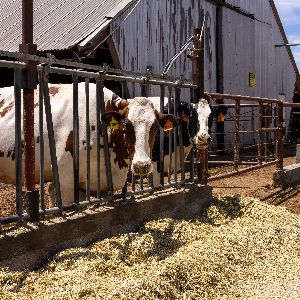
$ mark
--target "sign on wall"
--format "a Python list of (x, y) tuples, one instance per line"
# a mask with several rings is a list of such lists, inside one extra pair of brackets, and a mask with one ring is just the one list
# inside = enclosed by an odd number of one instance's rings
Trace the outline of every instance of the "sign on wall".
[(255, 86), (256, 76), (255, 78), (255, 73), (253, 73), (249, 72), (249, 85), (250, 87), (254, 87)]

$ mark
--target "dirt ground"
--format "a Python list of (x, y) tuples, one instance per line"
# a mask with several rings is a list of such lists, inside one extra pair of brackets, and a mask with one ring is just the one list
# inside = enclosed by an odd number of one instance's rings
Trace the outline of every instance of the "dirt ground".
[[(293, 213), (300, 213), (300, 185), (296, 185), (292, 187), (284, 188), (272, 187), (272, 177), (275, 170), (275, 166), (271, 166), (244, 174), (221, 179), (210, 182), (209, 183), (213, 188), (213, 192), (214, 196), (218, 196), (220, 194), (241, 194), (239, 195), (254, 197), (271, 204), (284, 206)], [(295, 163), (296, 158), (293, 156), (284, 158), (284, 166), (290, 165)]]
[[(221, 179), (210, 182), (209, 183), (213, 188), (213, 192), (214, 196), (218, 196), (220, 194), (237, 194), (254, 197), (271, 204), (276, 205), (281, 205), (285, 207), (293, 213), (300, 213), (300, 185), (293, 186), (285, 189), (273, 187), (272, 184), (272, 177), (275, 170), (275, 166), (271, 166), (244, 174)], [(11, 215), (15, 213), (15, 186), (0, 183), (0, 217)], [(296, 163), (295, 162), (295, 156), (289, 156), (284, 159), (284, 166)], [(229, 171), (227, 167), (219, 167), (210, 170), (211, 173), (219, 173)]]

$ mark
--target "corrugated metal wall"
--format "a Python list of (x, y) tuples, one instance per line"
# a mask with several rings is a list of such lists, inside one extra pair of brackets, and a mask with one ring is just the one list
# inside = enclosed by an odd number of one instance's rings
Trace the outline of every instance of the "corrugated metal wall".
[[(206, 1), (188, 0), (142, 0), (136, 9), (113, 36), (121, 63), (124, 69), (144, 72), (147, 66), (152, 66), (153, 72), (159, 74), (163, 72), (164, 67), (193, 34), (194, 28), (201, 27), (204, 14), (207, 16), (207, 23), (205, 32), (206, 36), (205, 79), (205, 86), (207, 90), (216, 90), (216, 57), (215, 40), (216, 24), (215, 20), (216, 10), (214, 5)], [(179, 76), (183, 74), (187, 79), (192, 78), (192, 64), (190, 59), (188, 59), (186, 54), (183, 54), (172, 67), (169, 74), (173, 76)], [(112, 22), (112, 30), (120, 24), (130, 10), (130, 8)], [(152, 88), (152, 94), (157, 94), (158, 90)]]
[[(275, 48), (275, 44), (285, 43), (268, 0), (228, 0), (227, 2), (255, 15), (255, 19), (249, 18), (225, 7), (222, 7), (222, 50), (223, 62), (220, 60), (223, 83), (223, 92), (228, 93), (258, 96), (262, 97), (277, 98), (281, 94), (285, 94), (287, 102), (292, 100), (295, 78), (295, 72), (287, 52), (285, 48)], [(193, 33), (194, 28), (201, 26), (204, 13), (207, 17), (207, 23), (205, 33), (205, 90), (213, 92), (217, 91), (217, 41), (217, 8), (213, 2), (204, 0), (142, 0), (138, 7), (116, 32), (113, 37), (123, 69), (145, 72), (147, 66), (151, 66), (154, 73), (161, 73), (167, 63)], [(184, 53), (176, 62), (171, 69), (169, 74), (176, 76), (183, 74), (187, 78), (191, 78), (191, 62)], [(112, 21), (112, 30), (121, 23), (131, 8)], [(249, 87), (249, 72), (255, 73), (256, 77), (255, 87)], [(244, 143), (253, 143), (253, 138), (243, 138)], [(150, 95), (159, 95), (159, 90), (153, 88)], [(231, 123), (226, 122), (226, 131), (233, 129)], [(232, 142), (232, 135), (227, 134), (225, 142)], [(244, 122), (241, 127), (249, 128), (249, 122)], [(286, 109), (286, 118), (289, 118), (290, 110)], [(184, 93), (184, 97), (188, 97), (188, 93)]]

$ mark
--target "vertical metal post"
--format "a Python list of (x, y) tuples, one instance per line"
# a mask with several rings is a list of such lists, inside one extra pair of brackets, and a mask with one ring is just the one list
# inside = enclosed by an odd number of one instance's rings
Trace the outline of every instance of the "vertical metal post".
[[(107, 130), (107, 126), (106, 123), (102, 122), (102, 132), (104, 148), (104, 156), (106, 172), (107, 182), (108, 192), (108, 196), (112, 196), (113, 194), (113, 185), (112, 178), (110, 161), (109, 146)], [(101, 116), (103, 116), (105, 113), (104, 90), (103, 92), (104, 84), (104, 80), (105, 74), (101, 73), (100, 74), (100, 78), (97, 82), (97, 102), (99, 101), (98, 105), (99, 107)], [(99, 144), (100, 142), (100, 136), (98, 137), (97, 135), (97, 140), (99, 137)]]
[(262, 163), (263, 149), (263, 133), (262, 129), (263, 119), (263, 104), (260, 100), (259, 102), (259, 110), (258, 127), (258, 162), (261, 166)]
[(51, 109), (49, 92), (48, 85), (48, 78), (46, 73), (44, 71), (43, 76), (43, 92), (45, 109), (45, 113), (47, 126), (49, 143), (51, 163), (52, 169), (53, 178), (54, 192), (56, 201), (56, 205), (60, 208), (59, 209), (61, 213), (63, 211), (62, 204), (60, 186), (58, 168), (57, 162), (56, 149), (54, 133), (52, 117)]
[(86, 150), (86, 200), (89, 201), (90, 201), (90, 130), (89, 111), (89, 78), (85, 78), (85, 84), (86, 104)]
[[(160, 164), (160, 183), (163, 187), (164, 185), (164, 145), (164, 130), (161, 126), (160, 128), (160, 157), (160, 161), (158, 162), (156, 162)], [(160, 113), (164, 114), (164, 102), (165, 92), (165, 88), (164, 86), (160, 86)]]
[[(194, 93), (194, 97), (193, 101), (194, 103), (198, 103), (200, 99), (204, 97), (204, 42), (203, 35), (202, 33), (202, 37), (200, 40), (201, 35), (201, 31), (203, 32), (201, 28), (198, 28), (194, 29), (194, 37), (192, 61), (192, 65), (193, 81), (197, 86), (197, 88)], [(205, 25), (203, 22), (203, 26)]]
[[(171, 132), (168, 133), (169, 137), (169, 161), (168, 178), (168, 183), (171, 183), (172, 164), (172, 156), (173, 158), (172, 151), (172, 146), (173, 142), (172, 141), (173, 133)], [(172, 112), (172, 102), (171, 104), (172, 96), (172, 87), (168, 87), (168, 114), (171, 114)]]
[[(194, 152), (194, 146), (192, 146), (192, 148), (190, 152), (190, 182), (193, 183), (194, 181), (195, 174), (194, 169), (195, 171), (195, 165), (194, 161), (195, 157)], [(190, 91), (190, 99), (192, 99), (194, 93), (194, 89), (191, 88)]]
[[(185, 173), (184, 158), (185, 160), (184, 154), (184, 150), (182, 132), (182, 124), (180, 124), (179, 127), (179, 142), (180, 160), (181, 178), (181, 184), (184, 184), (185, 182)], [(176, 87), (175, 92), (175, 97), (177, 105), (175, 106), (177, 107), (180, 102), (180, 97), (181, 91), (180, 87)], [(176, 117), (178, 115), (177, 110), (176, 108)]]
[(73, 171), (74, 189), (73, 193), (74, 197), (74, 203), (78, 204), (79, 202), (79, 126), (78, 105), (78, 77), (77, 75), (73, 75)]
[(14, 84), (15, 106), (15, 153), (16, 158), (15, 162), (16, 190), (16, 214), (20, 217), (23, 213), (22, 188), (22, 148), (21, 125), (21, 71), (17, 67), (14, 71)]
[[(176, 184), (177, 182), (177, 163), (178, 159), (177, 155), (178, 135), (178, 127), (177, 127), (172, 131), (174, 131), (173, 136), (174, 134), (174, 180)], [(176, 117), (178, 114), (177, 110), (178, 104), (177, 99), (178, 101), (178, 95), (176, 95), (176, 89), (175, 91), (175, 95), (174, 102), (173, 113)]]
[(283, 168), (283, 142), (284, 134), (283, 129), (284, 131), (283, 124), (284, 120), (283, 115), (283, 103), (281, 100), (280, 104), (279, 102), (277, 107), (278, 111), (278, 128), (277, 141), (276, 145), (277, 151), (276, 150), (277, 155), (276, 160), (277, 158), (277, 162), (276, 166), (277, 170), (282, 170)]
[(39, 83), (39, 134), (40, 154), (40, 187), (41, 207), (44, 212), (45, 210), (45, 200), (44, 181), (44, 139), (43, 122), (44, 124), (43, 117), (44, 112), (43, 97), (43, 74), (41, 71), (38, 73)]
[(234, 170), (237, 171), (239, 167), (240, 155), (240, 100), (238, 100), (236, 101), (235, 110), (235, 125), (234, 144)]
[[(27, 65), (25, 70), (23, 72), (23, 107), (24, 111), (23, 115), (24, 143), (25, 165), (25, 178), (26, 198), (28, 198), (30, 219), (32, 221), (39, 221), (39, 203), (38, 192), (35, 188), (35, 150), (34, 127), (34, 90), (36, 87), (36, 62), (25, 60)], [(22, 0), (22, 43), (18, 49), (25, 54), (36, 54), (36, 45), (33, 44), (33, 0)]]

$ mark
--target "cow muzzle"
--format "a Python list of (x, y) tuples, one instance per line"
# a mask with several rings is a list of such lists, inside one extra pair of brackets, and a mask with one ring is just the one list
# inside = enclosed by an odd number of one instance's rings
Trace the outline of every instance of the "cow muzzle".
[(152, 163), (150, 162), (144, 162), (138, 161), (132, 164), (132, 170), (135, 175), (145, 176), (151, 173), (152, 173), (153, 169)]
[(195, 141), (196, 147), (196, 148), (200, 150), (202, 149), (206, 149), (210, 143), (211, 138), (210, 137), (208, 134), (204, 133), (201, 134), (196, 137), (196, 143)]

